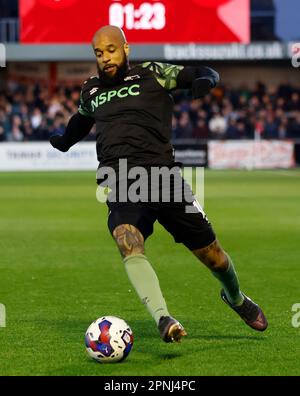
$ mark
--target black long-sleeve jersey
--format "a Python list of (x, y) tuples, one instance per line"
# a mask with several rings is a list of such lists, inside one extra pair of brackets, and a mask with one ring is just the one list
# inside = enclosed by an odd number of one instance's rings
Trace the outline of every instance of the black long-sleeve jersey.
[(85, 82), (82, 89), (79, 111), (81, 122), (86, 124), (86, 130), (81, 126), (78, 136), (68, 140), (74, 128), (67, 129), (65, 136), (67, 145), (73, 145), (87, 134), (93, 124), (93, 119), (96, 124), (97, 154), (100, 166), (110, 166), (114, 168), (118, 167), (119, 159), (123, 158), (127, 160), (128, 167), (137, 166), (171, 166), (174, 162), (174, 155), (173, 148), (170, 142), (173, 106), (174, 104), (171, 91), (178, 88), (187, 88), (192, 89), (194, 98), (205, 95), (211, 88), (215, 86), (219, 79), (218, 73), (207, 67), (187, 67), (154, 62), (147, 62), (129, 69), (123, 81), (118, 85), (110, 88), (102, 86), (98, 77), (92, 77)]

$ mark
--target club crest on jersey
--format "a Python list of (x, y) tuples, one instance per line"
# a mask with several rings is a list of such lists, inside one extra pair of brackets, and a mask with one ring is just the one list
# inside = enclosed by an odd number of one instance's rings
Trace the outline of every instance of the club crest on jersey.
[(140, 76), (138, 75), (134, 75), (132, 76), (128, 76), (124, 78), (124, 81), (132, 81), (138, 79), (140, 79)]
[(99, 88), (97, 87), (93, 87), (95, 88), (91, 89), (89, 93), (90, 93), (90, 96), (97, 92)]

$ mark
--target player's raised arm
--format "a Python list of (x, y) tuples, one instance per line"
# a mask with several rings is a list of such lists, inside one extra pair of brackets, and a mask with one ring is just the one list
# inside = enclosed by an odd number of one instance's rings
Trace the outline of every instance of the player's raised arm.
[(155, 75), (159, 83), (167, 90), (182, 89), (191, 89), (194, 98), (199, 98), (205, 96), (210, 90), (216, 86), (220, 79), (218, 73), (210, 67), (202, 66), (184, 66), (155, 62), (148, 62), (141, 65), (150, 69)]

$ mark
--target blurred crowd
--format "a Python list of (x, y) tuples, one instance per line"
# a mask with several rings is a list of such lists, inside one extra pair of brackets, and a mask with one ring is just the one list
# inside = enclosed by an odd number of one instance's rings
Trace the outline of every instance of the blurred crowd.
[[(78, 106), (80, 98), (81, 86), (74, 86), (71, 88), (61, 87), (56, 89), (54, 93), (50, 95), (48, 87), (38, 84), (37, 85), (31, 84), (22, 85), (11, 81), (7, 85), (5, 92), (0, 93), (0, 141), (35, 141), (48, 140), (50, 136), (58, 134), (62, 135), (71, 116), (78, 111)], [(95, 131), (94, 127), (88, 139), (94, 140)]]
[[(175, 105), (172, 123), (172, 140), (181, 139), (252, 139), (256, 137), (271, 139), (300, 138), (300, 86), (292, 86), (288, 83), (283, 83), (277, 86), (267, 85), (260, 82), (252, 90), (246, 85), (242, 86), (237, 89), (226, 85), (220, 85), (203, 99), (192, 100), (186, 91), (176, 91), (174, 95)], [(72, 114), (77, 112), (80, 95), (81, 87), (77, 86), (71, 88), (59, 87), (51, 96), (47, 87), (40, 85), (23, 85), (13, 82), (9, 82), (5, 91), (0, 93), (0, 141), (25, 141), (48, 140), (51, 135), (58, 134), (63, 134), (68, 121)], [(87, 139), (91, 140), (95, 139), (95, 127)]]
[(226, 85), (221, 85), (214, 89), (211, 94), (202, 99), (194, 100), (184, 96), (183, 92), (175, 94), (175, 108), (172, 125), (174, 139), (184, 138), (201, 139), (253, 139), (254, 137), (268, 139), (300, 138), (300, 86), (292, 86), (288, 83), (283, 83), (277, 86), (268, 85), (258, 82), (254, 88), (250, 89), (246, 84), (236, 89)]

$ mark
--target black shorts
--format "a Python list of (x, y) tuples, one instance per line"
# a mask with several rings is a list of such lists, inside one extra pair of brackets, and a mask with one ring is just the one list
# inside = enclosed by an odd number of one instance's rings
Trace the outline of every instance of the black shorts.
[(141, 203), (143, 202), (133, 203), (128, 202), (124, 203), (114, 202), (107, 203), (109, 209), (108, 222), (108, 226), (112, 235), (114, 229), (119, 225), (124, 224), (130, 224), (136, 227), (142, 234), (145, 240), (153, 233), (153, 225), (156, 220), (173, 236), (175, 242), (184, 244), (188, 249), (193, 250), (199, 249), (207, 246), (217, 239), (212, 227), (198, 203), (194, 203), (194, 205), (189, 205), (194, 208), (198, 207), (194, 213), (186, 213), (186, 202), (154, 203)]

